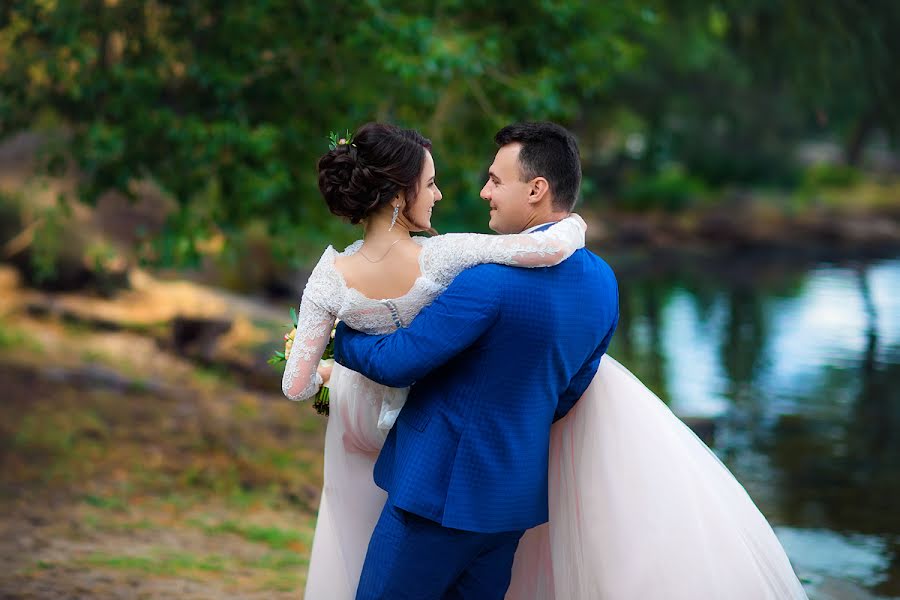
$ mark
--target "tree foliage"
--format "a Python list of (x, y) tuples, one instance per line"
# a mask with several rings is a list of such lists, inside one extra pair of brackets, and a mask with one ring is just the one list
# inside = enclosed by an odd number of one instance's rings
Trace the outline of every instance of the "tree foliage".
[[(785, 166), (786, 144), (800, 133), (824, 127), (811, 116), (825, 112), (835, 118), (824, 126), (850, 138), (855, 126), (896, 128), (897, 75), (889, 61), (896, 53), (897, 9), (842, 2), (687, 2), (616, 0), (599, 3), (572, 3), (553, 0), (420, 2), (265, 0), (250, 2), (200, 0), (12, 0), (0, 11), (0, 135), (38, 127), (66, 133), (64, 150), (81, 167), (80, 199), (90, 202), (106, 189), (133, 190), (136, 181), (151, 180), (179, 202), (162, 244), (165, 261), (190, 257), (197, 242), (220, 231), (232, 237), (250, 222), (263, 221), (286, 255), (303, 254), (349, 232), (328, 214), (315, 185), (315, 161), (327, 148), (327, 131), (351, 129), (368, 120), (386, 120), (419, 129), (435, 143), (435, 156), (446, 198), (438, 223), (443, 229), (484, 228), (483, 204), (476, 195), (493, 151), (492, 133), (511, 120), (557, 119), (580, 134), (589, 174), (617, 173), (609, 182), (617, 186), (622, 156), (642, 174), (666, 169), (675, 161), (711, 184), (767, 178)], [(59, 154), (49, 153), (48, 167), (60, 164)], [(629, 150), (634, 134), (642, 141)]]

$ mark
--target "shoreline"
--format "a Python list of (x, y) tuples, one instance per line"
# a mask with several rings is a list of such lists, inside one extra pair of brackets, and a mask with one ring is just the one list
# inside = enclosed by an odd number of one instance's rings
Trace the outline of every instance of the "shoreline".
[(702, 246), (749, 248), (813, 246), (820, 245), (837, 246), (849, 249), (857, 248), (900, 247), (900, 199), (896, 209), (850, 214), (805, 212), (794, 215), (757, 215), (738, 210), (729, 210), (727, 206), (671, 214), (660, 212), (635, 213), (611, 211), (595, 211), (587, 207), (575, 207), (588, 224), (587, 243), (602, 243), (618, 247), (648, 246), (662, 248)]
[(770, 214), (763, 216), (744, 210), (729, 210), (725, 207), (672, 214), (657, 212), (636, 214), (609, 211), (599, 212), (583, 206), (575, 208), (588, 224), (586, 246), (602, 256), (613, 258), (627, 268), (670, 268), (696, 261), (712, 266), (725, 263), (782, 262), (801, 266), (819, 262), (867, 261), (900, 257), (900, 209), (893, 211), (885, 210), (851, 214), (805, 212), (796, 215)]

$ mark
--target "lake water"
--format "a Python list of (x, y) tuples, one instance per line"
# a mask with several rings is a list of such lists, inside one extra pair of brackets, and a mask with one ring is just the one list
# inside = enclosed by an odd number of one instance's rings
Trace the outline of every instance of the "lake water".
[(660, 396), (705, 439), (739, 479), (774, 526), (800, 577), (812, 592), (846, 581), (880, 598), (900, 597), (900, 330), (900, 258), (792, 266), (782, 258), (733, 261), (680, 261), (680, 266), (654, 270), (629, 268), (626, 260), (608, 257), (620, 277), (621, 321), (610, 352)]

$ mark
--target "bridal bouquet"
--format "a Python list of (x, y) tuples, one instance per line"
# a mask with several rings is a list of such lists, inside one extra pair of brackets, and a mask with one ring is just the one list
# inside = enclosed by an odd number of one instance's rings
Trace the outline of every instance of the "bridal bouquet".
[[(296, 309), (292, 307), (290, 311), (291, 320), (293, 328), (289, 333), (284, 335), (285, 343), (285, 351), (276, 351), (268, 360), (269, 364), (276, 366), (286, 362), (290, 354), (295, 337), (298, 321)], [(329, 382), (324, 382), (316, 396), (312, 406), (320, 415), (329, 416), (329, 399), (330, 395)], [(319, 366), (333, 368), (334, 362), (334, 339), (336, 326), (341, 321), (337, 320), (332, 329), (330, 339), (319, 362)]]

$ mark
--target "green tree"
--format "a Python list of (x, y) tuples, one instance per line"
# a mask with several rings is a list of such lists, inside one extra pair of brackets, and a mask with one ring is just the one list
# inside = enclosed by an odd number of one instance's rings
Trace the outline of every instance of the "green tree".
[(248, 222), (261, 218), (285, 251), (307, 252), (347, 233), (318, 200), (314, 164), (325, 148), (327, 131), (350, 129), (367, 120), (388, 120), (419, 129), (434, 140), (447, 191), (458, 205), (446, 222), (453, 229), (484, 220), (481, 202), (474, 194), (493, 149), (490, 135), (507, 121), (525, 118), (572, 120), (617, 69), (630, 68), (640, 55), (623, 34), (636, 23), (648, 23), (640, 7), (627, 1), (580, 6), (550, 1), (393, 3), (340, 1), (327, 3), (274, 0), (250, 2), (136, 0), (20, 1), (8, 3), (0, 16), (0, 95), (0, 133), (32, 128), (40, 118), (63, 125), (71, 137), (66, 149), (82, 169), (81, 199), (91, 201), (108, 188), (131, 191), (136, 180), (152, 180), (179, 202), (180, 210), (172, 218), (161, 246), (166, 262), (191, 258), (197, 242), (217, 232), (234, 235)]
[(897, 134), (900, 77), (894, 68), (900, 8), (889, 3), (754, 0), (750, 2), (621, 0), (599, 3), (571, 3), (554, 0), (426, 2), (263, 0), (252, 2), (200, 0), (12, 0), (0, 6), (0, 135), (51, 125), (61, 143), (48, 146), (48, 168), (60, 168), (70, 156), (81, 169), (80, 199), (89, 202), (109, 188), (132, 192), (136, 181), (152, 180), (179, 203), (160, 242), (160, 260), (173, 263), (195, 256), (196, 243), (216, 233), (235, 240), (249, 223), (263, 222), (280, 256), (311, 257), (327, 242), (349, 239), (351, 230), (329, 215), (317, 192), (314, 166), (330, 130), (344, 131), (370, 120), (387, 120), (418, 129), (434, 141), (437, 165), (447, 197), (436, 225), (445, 230), (484, 228), (484, 208), (476, 195), (493, 151), (492, 134), (509, 121), (551, 119), (571, 127), (580, 137), (590, 190), (612, 191), (659, 172), (661, 184), (644, 186), (653, 196), (662, 188), (676, 209), (706, 184), (791, 182), (794, 175), (789, 157), (797, 139), (809, 135), (840, 135), (852, 163), (877, 127)]

